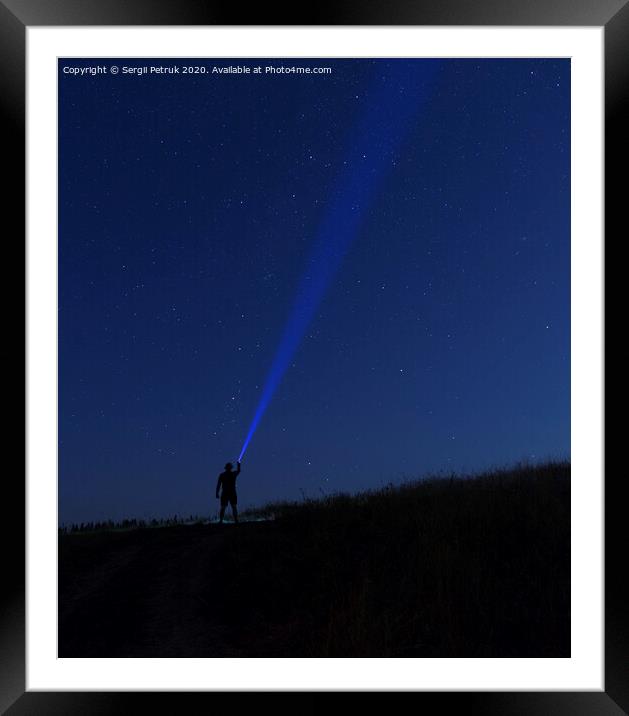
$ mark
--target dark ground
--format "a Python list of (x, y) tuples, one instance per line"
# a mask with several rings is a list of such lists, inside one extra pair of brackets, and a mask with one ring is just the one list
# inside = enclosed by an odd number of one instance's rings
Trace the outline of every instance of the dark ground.
[(299, 504), (271, 505), (276, 521), (219, 525), (211, 524), (65, 534), (59, 536), (59, 657), (176, 657), (283, 656), (570, 657), (570, 466), (566, 463), (513, 470), (475, 478), (430, 480), (352, 497), (340, 495)]

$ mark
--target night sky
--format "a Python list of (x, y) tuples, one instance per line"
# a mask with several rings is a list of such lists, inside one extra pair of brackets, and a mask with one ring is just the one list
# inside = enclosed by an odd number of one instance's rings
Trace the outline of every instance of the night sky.
[(376, 487), (437, 472), (468, 471), (570, 454), (570, 60), (115, 60), (117, 66), (167, 65), (328, 66), (333, 74), (68, 75), (63, 67), (111, 66), (112, 61), (59, 61), (59, 232), (58, 236), (59, 522), (216, 513), (215, 484), (225, 462), (237, 459), (303, 286), (325, 273), (325, 286), (245, 454), (238, 483), (240, 507)]

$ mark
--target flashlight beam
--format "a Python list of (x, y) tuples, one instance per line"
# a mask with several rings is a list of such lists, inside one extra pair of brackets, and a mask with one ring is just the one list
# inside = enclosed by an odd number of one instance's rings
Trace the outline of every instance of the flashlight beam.
[[(307, 261), (306, 268), (240, 454), (239, 459), (243, 457), (258, 426), (333, 278), (359, 232), (364, 217), (387, 173), (394, 165), (400, 148), (413, 125), (413, 121), (429, 96), (433, 81), (440, 64), (440, 60), (421, 60), (423, 73), (417, 71), (417, 60), (400, 60), (391, 73), (379, 76), (366, 99), (368, 105), (355, 128), (341, 169), (329, 193), (328, 204)], [(400, 104), (400, 94), (405, 98)]]

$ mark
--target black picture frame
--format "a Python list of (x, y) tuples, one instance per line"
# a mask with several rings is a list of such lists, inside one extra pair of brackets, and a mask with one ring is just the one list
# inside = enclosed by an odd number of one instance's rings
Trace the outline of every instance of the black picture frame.
[[(26, 29), (31, 26), (144, 25), (381, 25), (604, 26), (605, 52), (605, 234), (620, 234), (622, 202), (626, 182), (612, 181), (626, 166), (628, 152), (624, 134), (629, 96), (629, 0), (502, 0), (499, 4), (489, 0), (452, 0), (408, 2), (321, 3), (290, 6), (259, 4), (245, 10), (236, 3), (190, 0), (49, 0), (4, 0), (0, 2), (0, 101), (5, 122), (3, 147), (5, 176), (11, 177), (4, 191), (4, 210), (15, 230), (11, 236), (25, 236), (25, 129)], [(24, 487), (25, 471), (5, 475), (6, 481), (14, 481), (15, 494), (5, 506), (4, 583), (0, 593), (0, 710), (13, 716), (24, 714), (88, 714), (130, 713), (159, 706), (177, 713), (194, 711), (216, 705), (216, 693), (84, 692), (25, 692), (25, 514)], [(626, 611), (629, 595), (623, 579), (626, 564), (623, 552), (624, 504), (620, 498), (621, 473), (605, 476), (605, 599), (604, 692), (413, 692), (417, 707), (440, 709), (451, 707), (465, 712), (489, 714), (629, 714), (629, 630)], [(290, 694), (281, 707), (293, 710), (299, 696), (299, 708), (315, 708), (323, 692), (308, 695)], [(236, 708), (261, 708), (260, 695), (243, 693), (236, 701)], [(231, 697), (228, 708), (235, 708)]]

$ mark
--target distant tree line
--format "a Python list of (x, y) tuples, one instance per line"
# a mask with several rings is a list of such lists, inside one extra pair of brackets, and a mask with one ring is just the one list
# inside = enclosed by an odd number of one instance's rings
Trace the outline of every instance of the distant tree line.
[(125, 519), (118, 521), (109, 520), (103, 521), (93, 521), (77, 523), (63, 524), (58, 528), (59, 534), (69, 534), (109, 530), (118, 530), (139, 529), (172, 526), (190, 524), (200, 524), (207, 521), (207, 517), (203, 517), (198, 515), (190, 515), (187, 517), (182, 517), (175, 515), (174, 517), (145, 520), (143, 519)]

